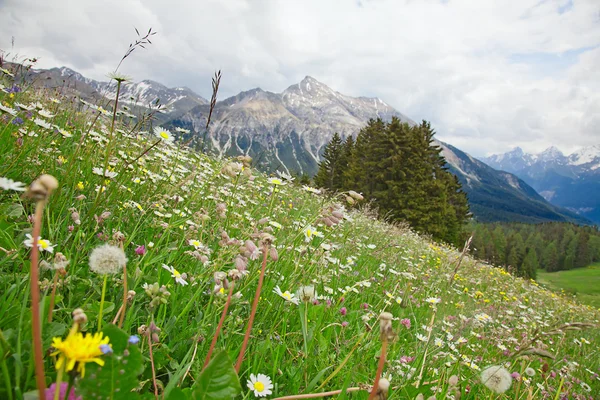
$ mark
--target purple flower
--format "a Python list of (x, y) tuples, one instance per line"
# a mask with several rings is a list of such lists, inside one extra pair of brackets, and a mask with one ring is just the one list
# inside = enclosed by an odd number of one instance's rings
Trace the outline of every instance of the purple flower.
[(22, 118), (18, 117), (17, 117), (12, 120), (12, 124), (17, 125), (22, 125), (24, 122)]
[(100, 350), (101, 350), (103, 354), (108, 354), (113, 352), (112, 347), (108, 344), (103, 344), (101, 345), (100, 346)]
[(368, 303), (363, 303), (361, 306), (361, 308), (365, 309), (365, 310), (369, 308), (369, 307)]
[(519, 381), (521, 377), (519, 373), (517, 372), (513, 372), (511, 375), (513, 379)]
[(399, 322), (408, 329), (410, 329), (411, 325), (411, 323), (410, 319), (406, 318), (403, 319)]
[(348, 321), (343, 321), (341, 325), (341, 326), (345, 328), (346, 327), (350, 324), (349, 323)]
[[(74, 389), (75, 388), (71, 388), (68, 397), (66, 397), (68, 385), (66, 382), (62, 382), (59, 389), (59, 398), (67, 400), (82, 400), (82, 396), (76, 396)], [(56, 383), (52, 383), (50, 387), (45, 390), (45, 396), (46, 400), (53, 400), (55, 395), (56, 387)]]
[(139, 343), (140, 339), (139, 336), (135, 335), (129, 336), (128, 343), (133, 345)]
[(135, 250), (135, 252), (137, 255), (144, 256), (142, 255), (146, 254), (146, 249), (144, 245), (140, 245), (142, 246), (138, 246)]
[(15, 85), (7, 91), (9, 92), (7, 93), (18, 93), (22, 91), (20, 87), (16, 85)]
[(345, 316), (347, 314), (347, 310), (346, 307), (341, 307), (339, 311), (342, 316)]

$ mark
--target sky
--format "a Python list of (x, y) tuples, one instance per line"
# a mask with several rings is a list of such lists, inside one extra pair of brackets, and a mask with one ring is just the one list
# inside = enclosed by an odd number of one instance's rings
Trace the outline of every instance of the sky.
[(137, 49), (124, 61), (119, 71), (138, 81), (151, 78), (168, 86), (187, 86), (206, 98), (211, 96), (211, 78), (215, 70), (222, 69), (221, 99), (255, 87), (278, 93), (309, 75), (345, 95), (378, 97), (413, 120), (430, 120), (439, 138), (477, 157), (508, 151), (517, 146), (534, 153), (554, 145), (567, 154), (584, 146), (600, 144), (600, 0), (177, 0), (0, 0), (0, 48), (7, 58), (37, 57), (39, 68), (67, 66), (91, 78), (103, 80), (114, 69), (132, 41), (137, 38), (134, 28), (146, 33), (150, 27), (157, 32), (146, 49)]

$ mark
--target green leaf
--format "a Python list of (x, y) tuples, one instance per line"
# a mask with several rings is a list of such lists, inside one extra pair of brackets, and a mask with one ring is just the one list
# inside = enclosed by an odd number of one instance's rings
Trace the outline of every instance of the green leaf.
[(241, 393), (241, 388), (238, 376), (234, 369), (231, 361), (225, 351), (218, 351), (213, 357), (208, 365), (201, 373), (194, 387), (193, 398), (196, 400), (223, 400), (233, 398)]
[(17, 218), (24, 214), (24, 210), (21, 204), (11, 204), (6, 207), (5, 211), (4, 211), (6, 216), (10, 218)]
[(129, 344), (129, 335), (114, 325), (107, 325), (102, 331), (105, 335), (109, 337), (113, 352), (101, 357), (105, 362), (104, 367), (94, 363), (86, 364), (85, 377), (80, 380), (79, 384), (79, 388), (83, 398), (100, 398), (112, 400), (129, 399), (139, 397), (131, 391), (138, 387), (138, 376), (144, 371), (142, 356), (138, 346)]
[(165, 400), (188, 400), (192, 399), (192, 395), (189, 388), (187, 388), (183, 390), (179, 388), (175, 387), (177, 388), (172, 389), (170, 393), (166, 396)]

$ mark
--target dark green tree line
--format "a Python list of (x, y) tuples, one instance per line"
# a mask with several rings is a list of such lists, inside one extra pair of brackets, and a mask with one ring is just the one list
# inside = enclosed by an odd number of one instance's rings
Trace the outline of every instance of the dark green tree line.
[(355, 140), (350, 136), (343, 142), (337, 133), (325, 148), (322, 161), (315, 179), (315, 185), (335, 191), (352, 190), (360, 192), (375, 204), (381, 214), (392, 220), (402, 220), (408, 222), (416, 231), (429, 234), (436, 239), (459, 245), (463, 239), (462, 230), (469, 214), (467, 198), (456, 177), (446, 170), (446, 161), (441, 154), (441, 149), (433, 144), (433, 137), (435, 133), (428, 122), (424, 121), (419, 125), (411, 126), (394, 117), (389, 124), (380, 119), (372, 120), (360, 131)]

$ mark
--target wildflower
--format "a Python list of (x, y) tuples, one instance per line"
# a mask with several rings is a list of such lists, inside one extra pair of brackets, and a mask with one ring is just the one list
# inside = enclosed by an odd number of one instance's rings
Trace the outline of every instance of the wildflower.
[(179, 133), (189, 134), (190, 132), (190, 130), (184, 128), (178, 127), (177, 128), (176, 126), (175, 131)]
[(277, 285), (273, 291), (273, 292), (277, 294), (283, 298), (287, 301), (297, 305), (299, 304), (299, 299), (293, 294), (288, 291), (282, 292), (278, 285)]
[(311, 286), (303, 286), (299, 288), (296, 294), (297, 297), (302, 301), (306, 303), (315, 301), (317, 297), (317, 294), (314, 287), (314, 286), (310, 285)]
[(346, 307), (341, 307), (339, 311), (342, 316), (345, 316), (347, 314), (347, 310)]
[(46, 118), (50, 119), (54, 117), (55, 115), (52, 114), (48, 111), (44, 109), (42, 109), (38, 111), (38, 114), (43, 117)]
[(170, 131), (163, 128), (159, 126), (154, 129), (154, 134), (160, 139), (168, 143), (172, 143), (174, 141), (174, 137)]
[(47, 129), (52, 129), (52, 125), (46, 121), (42, 119), (39, 118), (35, 118), (33, 122), (40, 127)]
[(10, 179), (2, 177), (0, 177), (0, 187), (4, 190), (9, 190), (18, 191), (22, 192), (25, 191), (25, 184), (21, 182), (14, 181)]
[(128, 343), (133, 345), (139, 343), (140, 339), (139, 336), (135, 335), (131, 335), (128, 340)]
[(182, 274), (177, 271), (174, 267), (164, 264), (162, 264), (162, 267), (171, 273), (171, 276), (176, 279), (174, 280), (179, 284), (184, 286), (188, 284), (188, 282), (184, 280)]
[(120, 272), (126, 264), (127, 258), (121, 248), (107, 244), (98, 247), (93, 250), (89, 258), (89, 262), (90, 268), (93, 272), (104, 275), (107, 274), (114, 274)]
[(145, 254), (146, 252), (146, 247), (143, 245), (136, 247), (135, 252), (136, 254), (141, 256)]
[(427, 298), (426, 301), (427, 302), (433, 305), (437, 304), (441, 302), (441, 299), (439, 298), (429, 297), (431, 298)]
[[(47, 240), (41, 238), (41, 236), (38, 236), (37, 244), (39, 252), (40, 251), (46, 251), (50, 253), (54, 253), (53, 252), (55, 245), (53, 245)], [(25, 246), (29, 247), (33, 247), (33, 242), (34, 242), (33, 238), (30, 234), (26, 234), (27, 239), (23, 242)]]
[(311, 226), (309, 226), (304, 230), (305, 240), (306, 242), (310, 242), (314, 237), (323, 237), (323, 234), (316, 230), (317, 229)]
[(99, 332), (95, 334), (89, 334), (84, 336), (80, 331), (74, 333), (70, 333), (64, 341), (58, 337), (53, 338), (52, 346), (55, 350), (51, 355), (60, 355), (56, 364), (57, 371), (64, 367), (66, 372), (70, 372), (77, 367), (77, 372), (81, 374), (81, 378), (85, 376), (85, 363), (94, 362), (101, 366), (104, 366), (104, 361), (100, 357), (103, 353), (102, 348), (106, 349), (105, 345), (110, 347), (109, 341), (109, 337), (103, 337), (103, 333)]
[(70, 132), (62, 128), (57, 131), (64, 137), (67, 138), (69, 138), (73, 136)]
[(284, 184), (282, 180), (278, 178), (270, 178), (268, 179), (269, 183), (270, 183), (274, 185), (282, 185)]
[(267, 376), (263, 374), (259, 374), (257, 375), (251, 374), (250, 378), (247, 382), (248, 388), (254, 392), (255, 397), (265, 397), (272, 394), (272, 390), (273, 386), (271, 379)]
[(305, 185), (304, 184), (303, 189), (306, 191), (316, 194), (321, 194), (321, 191), (318, 189)]
[[(61, 382), (59, 389), (58, 388), (59, 394), (59, 399), (70, 400), (82, 400), (82, 396), (76, 396), (74, 387), (72, 387), (67, 397), (68, 382)], [(56, 383), (52, 383), (45, 391), (45, 399), (53, 399), (56, 392), (57, 386), (56, 388)]]
[(195, 249), (199, 249), (203, 248), (203, 246), (201, 242), (197, 240), (193, 239), (190, 239), (188, 242), (188, 244), (195, 247)]
[(529, 367), (525, 369), (525, 374), (531, 377), (535, 376), (535, 370), (533, 368)]
[(411, 323), (410, 319), (406, 318), (405, 318), (400, 321), (401, 325), (405, 326), (408, 329), (410, 329), (411, 325)]
[(103, 170), (102, 168), (94, 167), (92, 170), (93, 173), (97, 175), (105, 177), (110, 179), (115, 177), (119, 174), (117, 173), (108, 169)]
[(495, 393), (501, 394), (507, 391), (510, 387), (512, 383), (512, 378), (510, 373), (504, 368), (500, 366), (491, 366), (481, 371), (481, 380), (484, 385)]

